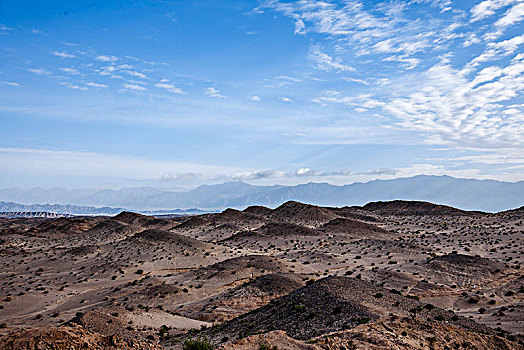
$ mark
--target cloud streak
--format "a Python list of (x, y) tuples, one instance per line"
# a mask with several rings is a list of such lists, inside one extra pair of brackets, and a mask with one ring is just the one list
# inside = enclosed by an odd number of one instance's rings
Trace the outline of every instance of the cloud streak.
[(183, 95), (187, 94), (181, 89), (172, 84), (164, 82), (163, 82), (153, 85), (158, 88), (164, 89), (172, 93)]
[(101, 56), (97, 56), (96, 59), (97, 61), (108, 62), (114, 62), (118, 60), (118, 58), (114, 56), (108, 55), (99, 55)]
[(341, 72), (352, 72), (356, 69), (347, 65), (342, 64), (340, 59), (334, 58), (328, 55), (322, 51), (319, 45), (313, 45), (310, 52), (309, 57), (314, 63), (314, 66), (318, 69), (326, 71), (331, 71), (333, 70)]
[(145, 91), (148, 89), (140, 85), (134, 84), (124, 84), (124, 86), (126, 89), (138, 91)]
[(55, 56), (62, 58), (63, 59), (74, 58), (78, 57), (76, 55), (65, 53), (67, 52), (58, 52), (54, 51), (56, 52), (51, 53)]
[(213, 87), (208, 87), (204, 89), (204, 94), (210, 97), (221, 99), (226, 98), (226, 96), (222, 94), (219, 90)]

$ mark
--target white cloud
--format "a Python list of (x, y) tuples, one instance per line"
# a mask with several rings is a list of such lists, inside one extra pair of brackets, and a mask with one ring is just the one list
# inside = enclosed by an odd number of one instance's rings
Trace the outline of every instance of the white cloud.
[[(329, 171), (314, 169), (307, 167), (300, 168), (294, 171), (285, 172), (277, 170), (245, 171), (217, 177), (216, 179), (225, 180), (245, 180), (250, 181), (263, 180), (266, 184), (276, 183), (264, 180), (278, 179), (278, 183), (285, 182), (292, 184), (296, 184), (296, 178), (316, 178), (316, 181), (326, 181), (330, 183), (334, 183), (345, 184), (358, 181), (362, 182), (379, 179), (387, 179), (411, 177), (418, 175), (446, 175), (458, 177), (483, 179), (496, 177), (501, 180), (517, 180), (521, 178), (523, 174), (516, 173), (513, 169), (522, 168), (522, 165), (511, 166), (505, 167), (512, 174), (506, 173), (502, 173), (497, 176), (486, 174), (482, 174), (477, 168), (472, 168), (456, 169), (442, 165), (423, 163), (415, 163), (407, 166), (395, 168), (381, 168), (359, 171), (355, 171), (346, 168), (334, 171)], [(472, 157), (460, 157), (455, 160), (469, 162), (470, 158), (474, 162), (478, 160), (482, 161), (487, 160), (480, 158)], [(498, 159), (492, 158), (496, 164), (504, 163)], [(489, 163), (490, 156), (487, 159)]]
[(321, 103), (338, 103), (343, 104), (361, 109), (371, 109), (385, 106), (385, 103), (380, 101), (376, 99), (370, 94), (361, 94), (353, 96), (343, 96), (340, 92), (336, 91), (324, 91), (322, 95), (313, 100), (314, 102)]
[(294, 34), (305, 34), (304, 29), (305, 31), (305, 25), (302, 19), (298, 18), (297, 17), (295, 24)]
[(249, 180), (264, 179), (269, 178), (282, 177), (286, 176), (286, 173), (281, 171), (273, 170), (263, 170), (259, 171), (244, 171), (235, 173), (230, 176), (231, 179), (236, 180)]
[(77, 74), (79, 73), (77, 69), (69, 68), (59, 68), (59, 70), (65, 73), (73, 74)]
[[(321, 51), (318, 44), (313, 44), (310, 57), (317, 65), (318, 69), (343, 71), (352, 70), (355, 60), (359, 60), (359, 56), (366, 55), (374, 59), (371, 55), (389, 55), (394, 62), (398, 62), (407, 69), (413, 69), (418, 63), (419, 58), (412, 57), (420, 53), (440, 50), (454, 40), (466, 36), (458, 30), (463, 24), (458, 16), (452, 16), (458, 12), (449, 6), (450, 2), (443, 1), (378, 2), (365, 4), (353, 1), (335, 2), (305, 0), (294, 2), (283, 2), (275, 0), (266, 2), (259, 8), (269, 8), (280, 12), (295, 21), (295, 34), (318, 33), (332, 41), (336, 51), (349, 56), (354, 56), (352, 60), (344, 60), (352, 64), (344, 64), (340, 58), (334, 58)], [(412, 14), (408, 13), (409, 5), (417, 2), (429, 3), (450, 14), (445, 21), (433, 18), (425, 12), (420, 12), (418, 18), (412, 18)]]
[[(17, 148), (0, 148), (0, 167), (13, 176), (27, 175), (72, 177), (109, 178), (132, 180), (158, 180), (168, 182), (174, 182), (216, 180), (226, 181), (231, 180), (272, 181), (296, 183), (292, 178), (302, 178), (315, 177), (324, 181), (344, 183), (356, 181), (367, 181), (375, 179), (387, 179), (399, 177), (406, 177), (424, 174), (429, 175), (448, 175), (460, 177), (479, 178), (493, 178), (494, 176), (484, 175), (475, 169), (469, 169), (459, 170), (447, 168), (441, 165), (418, 163), (398, 168), (383, 168), (360, 171), (353, 171), (349, 169), (344, 169), (333, 171), (318, 170), (306, 167), (300, 168), (295, 171), (286, 172), (278, 170), (263, 170), (255, 171), (219, 166), (159, 160), (147, 158), (89, 152)], [(458, 161), (475, 162), (486, 162), (498, 164), (502, 163), (512, 165), (516, 159), (507, 159), (510, 163), (494, 157), (481, 155), (477, 157), (459, 157)], [(522, 165), (508, 166), (510, 173), (500, 175), (498, 179), (507, 180), (517, 180), (523, 175), (514, 170)]]
[(65, 82), (60, 83), (60, 84), (70, 89), (83, 91), (88, 90), (88, 88), (84, 86), (80, 86), (75, 84), (73, 84), (66, 82)]
[(53, 52), (52, 54), (56, 56), (64, 59), (65, 58), (73, 58), (77, 57), (76, 55), (65, 53), (67, 52)]
[(408, 58), (407, 56), (403, 55), (397, 55), (395, 56), (390, 56), (383, 59), (383, 61), (390, 62), (399, 62), (406, 70), (410, 70), (415, 68), (420, 62), (420, 60), (416, 58)]
[(107, 85), (103, 84), (96, 83), (90, 82), (86, 83), (87, 86), (98, 88), (107, 88)]
[(474, 22), (485, 18), (494, 15), (496, 10), (510, 5), (518, 2), (521, 0), (486, 0), (482, 1), (476, 5), (470, 10), (471, 14), (471, 21)]
[(298, 78), (285, 75), (279, 75), (281, 76), (276, 76), (275, 79), (281, 80), (285, 80), (293, 82), (301, 82), (302, 80)]
[(109, 66), (103, 67), (103, 71), (106, 72), (111, 73), (117, 71), (117, 68), (115, 66), (111, 65)]
[(523, 35), (517, 36), (510, 39), (499, 42), (493, 43), (488, 43), (487, 48), (483, 53), (472, 60), (470, 64), (473, 66), (477, 66), (479, 63), (488, 61), (493, 60), (500, 59), (500, 58), (514, 53), (520, 45), (524, 44), (524, 33)]
[(164, 82), (163, 82), (153, 85), (156, 87), (164, 89), (170, 92), (178, 94), (182, 94), (182, 95), (186, 94), (183, 90), (179, 88), (172, 84)]
[(495, 23), (495, 26), (500, 27), (505, 27), (510, 26), (523, 20), (524, 18), (524, 3), (521, 3), (514, 6), (505, 13), (503, 17), (499, 18)]
[(522, 58), (517, 56), (507, 67), (492, 66), (484, 68), (473, 77), (468, 79), (463, 72), (454, 69), (447, 63), (438, 64), (430, 69), (421, 76), (420, 80), (425, 82), (415, 90), (409, 97), (394, 98), (386, 104), (385, 110), (400, 119), (398, 126), (408, 129), (420, 131), (427, 135), (427, 141), (438, 144), (445, 144), (463, 148), (487, 146), (494, 147), (520, 147), (524, 138), (524, 119), (521, 114), (504, 114), (505, 107), (501, 103), (515, 98), (524, 88), (524, 54)]
[(40, 75), (51, 75), (51, 72), (48, 71), (42, 68), (31, 68), (26, 70), (28, 71), (35, 74)]
[(315, 64), (315, 68), (326, 71), (332, 71), (330, 70), (351, 72), (356, 70), (353, 67), (343, 64), (340, 59), (335, 59), (323, 52), (322, 51), (319, 45), (312, 45), (310, 52), (309, 57)]
[(520, 22), (524, 19), (524, 3), (519, 3), (511, 8), (501, 17), (494, 23), (496, 29), (494, 32), (486, 33), (483, 37), (488, 40), (493, 40), (501, 36), (505, 28)]
[(524, 164), (524, 156), (521, 152), (517, 152), (513, 149), (504, 149), (504, 152), (502, 153), (483, 152), (479, 154), (449, 158), (449, 160), (465, 162), (477, 164), (488, 164), (492, 165), (497, 164)]
[(287, 97), (280, 97), (280, 99), (279, 97), (280, 101), (288, 103), (292, 103), (293, 101), (293, 100)]
[(137, 77), (141, 79), (147, 79), (148, 77), (144, 74), (140, 72), (136, 71), (126, 70), (124, 70), (125, 73), (129, 75)]
[(357, 79), (348, 77), (342, 77), (343, 80), (350, 82), (354, 82), (362, 84), (367, 86), (368, 85), (370, 84), (366, 81), (361, 79)]
[(382, 86), (387, 85), (391, 83), (391, 80), (387, 78), (380, 78), (375, 81), (375, 84)]
[(13, 28), (7, 26), (3, 24), (0, 24), (0, 35), (4, 35), (8, 33), (9, 32), (13, 31)]
[(399, 171), (398, 169), (382, 168), (378, 169), (376, 169), (370, 170), (366, 172), (361, 173), (361, 174), (370, 175), (389, 175), (393, 176), (397, 174)]
[(331, 173), (323, 171), (311, 169), (312, 168), (299, 168), (294, 172), (289, 174), (290, 176), (307, 177), (319, 177), (331, 175), (342, 175), (342, 173), (336, 172)]
[(307, 168), (300, 168), (294, 173), (298, 176), (314, 176), (316, 173), (313, 169)]
[(113, 62), (118, 60), (118, 58), (114, 56), (108, 55), (101, 55), (96, 57), (96, 60), (104, 62)]
[(281, 76), (277, 76), (272, 79), (264, 79), (270, 81), (273, 83), (264, 86), (264, 87), (269, 88), (278, 88), (286, 86), (295, 84), (302, 81), (302, 79), (285, 75), (279, 75)]
[(222, 94), (221, 93), (218, 89), (216, 89), (213, 87), (209, 87), (204, 89), (204, 94), (211, 97), (217, 98), (219, 99), (226, 98), (226, 96)]
[(169, 182), (173, 181), (186, 180), (196, 180), (201, 178), (203, 174), (198, 174), (191, 172), (182, 173), (178, 173), (174, 174), (168, 172), (161, 175), (160, 180), (161, 181)]
[(124, 87), (131, 90), (140, 91), (144, 91), (148, 89), (144, 87), (136, 84), (124, 84)]
[(20, 86), (20, 84), (16, 82), (0, 81), (0, 85), (6, 85), (16, 87)]
[(465, 40), (464, 39), (463, 47), (468, 47), (472, 45), (481, 43), (481, 40), (477, 37), (475, 33), (468, 33)]
[(337, 171), (333, 171), (329, 173), (329, 175), (336, 176), (349, 176), (357, 174), (355, 172), (351, 170), (346, 168), (347, 169), (342, 169)]
[(123, 79), (123, 77), (115, 73), (118, 71), (116, 67), (111, 65), (112, 66), (108, 66), (101, 68), (103, 69), (99, 71), (99, 75), (104, 76), (108, 76), (112, 78), (113, 79)]
[(261, 101), (261, 98), (259, 96), (253, 95), (255, 96), (250, 96), (249, 98), (254, 101), (258, 101), (257, 102)]

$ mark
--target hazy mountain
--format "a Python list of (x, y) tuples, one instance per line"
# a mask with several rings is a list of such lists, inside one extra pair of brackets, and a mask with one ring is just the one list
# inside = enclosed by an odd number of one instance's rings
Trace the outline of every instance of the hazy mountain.
[[(115, 215), (127, 210), (123, 208), (118, 208), (103, 206), (105, 207), (82, 206), (58, 204), (34, 204), (28, 205), (11, 202), (6, 202), (0, 201), (0, 213), (49, 213), (67, 214), (78, 215)], [(152, 211), (141, 211), (141, 213), (151, 215), (177, 214), (181, 215), (188, 214), (192, 215), (205, 213), (201, 210), (192, 208), (190, 209), (176, 209)]]
[(144, 203), (148, 203), (157, 196), (160, 196), (168, 192), (164, 189), (149, 187), (136, 187), (132, 188), (125, 188), (118, 190), (107, 189), (98, 191), (87, 196), (78, 196), (72, 199), (70, 203), (78, 205), (92, 205), (99, 206), (103, 205), (114, 206), (118, 206), (137, 209), (150, 208), (150, 205), (141, 205)]
[(153, 197), (157, 195), (168, 193), (169, 191), (164, 189), (152, 187), (142, 187), (124, 188), (119, 190), (107, 189), (102, 190), (92, 189), (69, 189), (59, 188), (43, 189), (38, 187), (28, 190), (24, 190), (17, 188), (0, 189), (0, 200), (23, 204), (46, 203), (67, 204), (83, 206), (104, 206), (127, 207), (135, 207), (142, 202), (147, 202)]
[(125, 188), (118, 190), (107, 189), (103, 190), (72, 190), (59, 188), (47, 189), (36, 188), (28, 190), (23, 190), (16, 188), (11, 188), (0, 190), (0, 200), (14, 202), (23, 204), (44, 203), (68, 204), (82, 206), (103, 206), (122, 207), (137, 210), (152, 210), (178, 208), (191, 208), (202, 207), (210, 209), (218, 209), (226, 207), (237, 198), (250, 195), (261, 194), (279, 189), (283, 186), (255, 186), (240, 182), (230, 182), (217, 185), (203, 185), (190, 191), (184, 192), (151, 187), (145, 187)]
[(237, 207), (241, 207), (245, 205), (238, 206), (234, 203), (238, 198), (261, 195), (275, 191), (284, 187), (279, 185), (271, 186), (257, 186), (248, 184), (241, 182), (229, 182), (217, 185), (204, 185), (187, 192), (167, 192), (151, 198), (146, 202), (140, 203), (140, 206), (147, 208), (154, 208), (177, 207), (183, 208), (194, 207), (209, 209), (221, 209), (232, 206)]
[(389, 180), (378, 180), (341, 186), (337, 186), (324, 183), (310, 183), (293, 186), (259, 186), (238, 182), (231, 182), (215, 185), (204, 185), (190, 191), (182, 192), (151, 187), (129, 188), (118, 190), (88, 190), (44, 189), (38, 188), (25, 191), (13, 188), (0, 190), (0, 200), (22, 203), (53, 203), (89, 206), (109, 206), (137, 210), (154, 210), (174, 208), (198, 208), (208, 210), (222, 209), (227, 207), (242, 208), (253, 205), (277, 206), (289, 200), (293, 200), (313, 204), (331, 206), (362, 205), (371, 201), (400, 199), (409, 200), (420, 200), (449, 205), (468, 210), (499, 211), (519, 207), (524, 204), (524, 181), (513, 183), (491, 180), (460, 179), (447, 176), (421, 176)]
[(123, 208), (97, 207), (54, 204), (37, 204), (27, 205), (10, 202), (6, 202), (0, 201), (0, 212), (34, 212), (57, 213), (64, 214), (87, 215), (115, 215), (123, 211)]
[(377, 180), (365, 183), (358, 183), (342, 186), (335, 186), (324, 183), (312, 183), (296, 186), (284, 187), (271, 192), (241, 197), (237, 198), (232, 206), (240, 206), (257, 204), (271, 206), (278, 205), (287, 200), (294, 200), (312, 204), (337, 206), (352, 205), (362, 205), (372, 201), (379, 201), (399, 199), (408, 200), (419, 200), (448, 205), (467, 210), (499, 211), (519, 207), (524, 204), (524, 182), (511, 183), (491, 180), (460, 179), (447, 176), (415, 176), (415, 177), (390, 180)]
[(44, 203), (73, 204), (75, 198), (80, 198), (92, 195), (97, 192), (97, 190), (89, 189), (77, 189), (53, 188), (45, 189), (38, 187), (27, 190), (23, 190), (18, 188), (9, 188), (0, 190), (0, 200), (14, 202), (23, 204)]

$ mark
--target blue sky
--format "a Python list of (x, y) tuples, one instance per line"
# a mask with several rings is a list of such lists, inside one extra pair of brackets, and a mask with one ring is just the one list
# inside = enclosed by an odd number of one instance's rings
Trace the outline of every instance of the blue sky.
[(379, 1), (111, 1), (16, 1), (0, 1), (0, 187), (102, 187), (155, 186), (174, 188), (240, 180), (256, 184), (296, 184), (312, 181), (338, 184), (428, 174), (513, 181), (524, 180), (524, 29), (524, 1), (511, 0), (452, 1), (448, 0)]

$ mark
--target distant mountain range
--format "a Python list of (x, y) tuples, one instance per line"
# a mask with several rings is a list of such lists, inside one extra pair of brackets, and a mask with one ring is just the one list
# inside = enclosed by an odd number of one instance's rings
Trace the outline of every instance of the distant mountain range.
[[(81, 206), (66, 204), (32, 204), (28, 205), (11, 202), (0, 201), (0, 216), (9, 216), (8, 213), (34, 213), (30, 216), (49, 217), (53, 216), (49, 214), (89, 215), (116, 215), (129, 209), (120, 208), (106, 207)], [(183, 215), (192, 215), (205, 213), (205, 211), (191, 208), (193, 209), (186, 209), (156, 210), (152, 211), (142, 210), (138, 212), (151, 215), (164, 215), (168, 214)], [(24, 217), (25, 215), (20, 214), (16, 216)]]
[[(289, 200), (325, 206), (362, 205), (372, 201), (382, 201), (399, 199), (406, 200), (419, 200), (448, 205), (466, 210), (478, 210), (495, 212), (524, 206), (524, 181), (513, 183), (491, 180), (462, 179), (445, 176), (431, 176), (421, 175), (413, 177), (388, 180), (378, 180), (341, 186), (332, 185), (327, 183), (310, 183), (293, 186), (258, 186), (240, 182), (231, 182), (215, 185), (204, 185), (192, 190), (184, 192), (149, 187), (127, 188), (119, 190), (74, 190), (58, 188), (47, 189), (37, 188), (26, 190), (12, 188), (0, 190), (0, 200), (26, 204), (36, 204), (53, 203), (65, 205), (98, 207), (90, 210), (100, 210), (100, 205), (116, 212), (123, 209), (143, 211), (159, 210), (163, 212), (172, 208), (199, 208), (203, 210), (220, 210), (228, 207), (241, 209), (251, 205), (260, 205), (275, 207)], [(42, 208), (34, 208), (30, 211), (46, 211)], [(56, 210), (68, 210), (73, 213), (67, 206)]]

